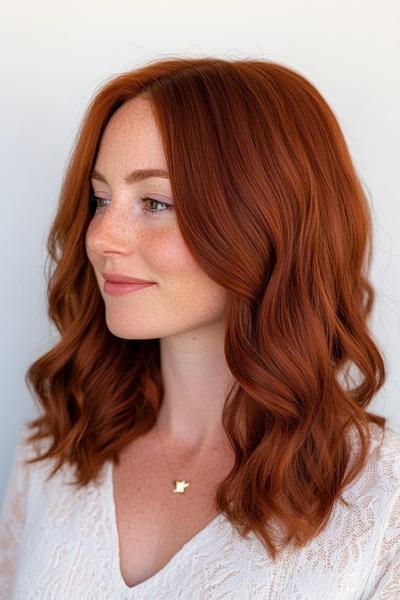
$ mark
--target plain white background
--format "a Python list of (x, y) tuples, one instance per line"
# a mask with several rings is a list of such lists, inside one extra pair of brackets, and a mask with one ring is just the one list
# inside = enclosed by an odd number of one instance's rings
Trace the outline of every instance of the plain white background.
[(47, 234), (56, 209), (64, 169), (84, 111), (96, 88), (113, 75), (165, 56), (218, 56), (226, 58), (258, 57), (279, 62), (299, 71), (313, 83), (332, 107), (344, 133), (357, 170), (369, 198), (374, 220), (374, 256), (371, 279), (376, 291), (376, 303), (371, 322), (371, 330), (385, 357), (388, 371), (387, 383), (370, 405), (371, 410), (387, 417), (389, 426), (400, 432), (400, 252), (398, 179), (400, 124), (400, 3), (396, 0), (339, 0), (221, 1), (183, 2), (154, 0), (150, 2), (85, 0), (62, 2), (38, 1), (3, 4), (0, 31), (1, 91), (1, 136), (0, 140), (1, 176), (1, 308), (0, 477), (0, 505), (13, 458), (16, 443), (24, 422), (36, 414), (36, 408), (24, 381), (25, 372), (31, 363), (51, 347), (58, 334), (48, 321), (44, 272)]

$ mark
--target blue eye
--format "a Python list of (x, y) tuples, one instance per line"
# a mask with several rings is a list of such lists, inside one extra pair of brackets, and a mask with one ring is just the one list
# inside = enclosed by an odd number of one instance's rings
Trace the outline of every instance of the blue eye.
[[(144, 208), (145, 211), (153, 214), (167, 211), (172, 209), (172, 205), (149, 197), (140, 197), (143, 203), (149, 202), (164, 206), (164, 209), (161, 210), (148, 208)], [(91, 195), (89, 199), (89, 204), (91, 209), (95, 211), (98, 209), (104, 208), (104, 206), (99, 206), (97, 201), (110, 202), (107, 199), (99, 197), (95, 195)]]

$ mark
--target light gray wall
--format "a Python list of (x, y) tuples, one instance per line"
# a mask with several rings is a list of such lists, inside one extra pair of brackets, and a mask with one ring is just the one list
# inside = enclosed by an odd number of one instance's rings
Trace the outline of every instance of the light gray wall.
[(371, 328), (385, 354), (389, 369), (387, 383), (370, 408), (387, 416), (392, 427), (400, 432), (400, 277), (400, 251), (398, 177), (400, 126), (399, 38), (400, 4), (395, 0), (382, 0), (379, 4), (370, 0), (237, 1), (167, 2), (102, 1), (94, 0), (59, 2), (28, 0), (4, 4), (0, 28), (1, 102), (0, 174), (1, 178), (1, 342), (0, 443), (0, 504), (13, 457), (16, 442), (24, 421), (34, 415), (35, 407), (23, 380), (27, 367), (51, 346), (55, 335), (46, 316), (44, 276), (45, 244), (50, 223), (54, 215), (64, 167), (84, 110), (96, 87), (112, 75), (164, 55), (240, 57), (262, 57), (280, 62), (298, 70), (313, 82), (331, 105), (341, 124), (359, 173), (370, 195), (375, 219), (375, 254), (372, 277), (378, 295)]

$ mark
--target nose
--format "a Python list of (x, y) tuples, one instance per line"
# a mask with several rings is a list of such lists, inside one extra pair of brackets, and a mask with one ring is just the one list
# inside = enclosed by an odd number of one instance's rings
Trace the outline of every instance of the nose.
[(112, 207), (108, 206), (104, 211), (94, 215), (88, 227), (86, 235), (86, 245), (88, 250), (100, 254), (128, 254), (134, 251), (140, 236), (139, 230), (140, 225), (137, 221), (127, 209)]

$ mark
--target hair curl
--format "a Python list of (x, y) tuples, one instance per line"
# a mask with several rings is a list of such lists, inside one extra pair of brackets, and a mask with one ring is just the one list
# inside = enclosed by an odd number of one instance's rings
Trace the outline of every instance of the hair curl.
[[(334, 504), (346, 486), (357, 476), (365, 464), (370, 441), (369, 422), (384, 428), (386, 419), (365, 409), (386, 379), (384, 362), (366, 323), (376, 295), (366, 275), (371, 263), (372, 222), (367, 201), (335, 115), (315, 87), (300, 74), (282, 65), (260, 59), (228, 60), (217, 58), (164, 58), (106, 80), (91, 100), (80, 127), (62, 183), (58, 208), (46, 243), (51, 263), (47, 274), (48, 314), (60, 333), (59, 342), (30, 366), (24, 378), (43, 409), (41, 415), (27, 424), (36, 431), (28, 441), (51, 440), (46, 452), (27, 462), (56, 458), (50, 477), (66, 462), (76, 467), (76, 485), (83, 486), (96, 477), (106, 460), (117, 462), (120, 448), (154, 426), (163, 394), (158, 340), (129, 340), (117, 338), (106, 327), (103, 301), (85, 250), (85, 235), (90, 219), (90, 177), (101, 137), (109, 118), (124, 102), (141, 94), (150, 100), (162, 139), (169, 172), (178, 225), (189, 250), (208, 275), (228, 291), (224, 352), (236, 384), (224, 400), (223, 425), (235, 454), (235, 466), (218, 487), (214, 503), (243, 536), (252, 529), (274, 560), (278, 554), (277, 541), (266, 524), (276, 520), (287, 531), (283, 546), (293, 541), (296, 547), (304, 546), (324, 528)], [(352, 426), (357, 430), (362, 450), (350, 470), (351, 449), (346, 435)], [(349, 375), (352, 365), (360, 371), (358, 386)]]

